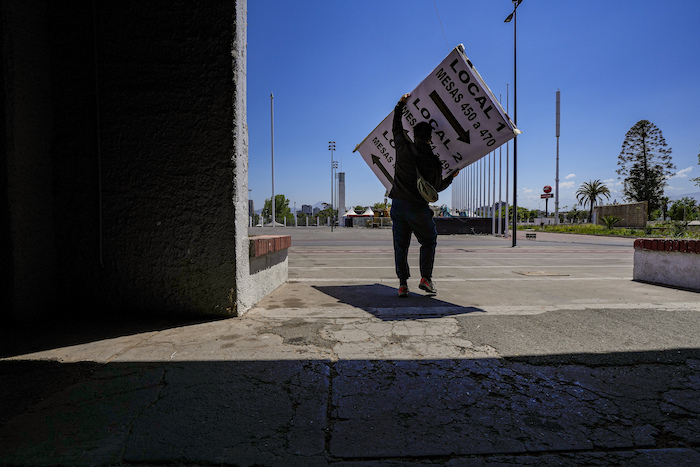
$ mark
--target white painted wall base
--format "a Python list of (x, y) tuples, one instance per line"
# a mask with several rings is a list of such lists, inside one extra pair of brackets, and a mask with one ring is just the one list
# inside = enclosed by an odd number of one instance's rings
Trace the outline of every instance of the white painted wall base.
[(672, 251), (656, 251), (640, 249), (635, 249), (634, 260), (633, 278), (636, 280), (691, 289), (700, 290), (700, 254)]
[(288, 278), (288, 249), (278, 251), (253, 258), (249, 258), (249, 274), (243, 280), (243, 287), (239, 288), (238, 305), (237, 311), (239, 316), (243, 314), (260, 300), (286, 282)]

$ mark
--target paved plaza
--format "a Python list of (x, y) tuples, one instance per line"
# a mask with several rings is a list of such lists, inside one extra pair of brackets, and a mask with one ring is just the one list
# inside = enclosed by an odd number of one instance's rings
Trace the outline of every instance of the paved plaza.
[(93, 324), (55, 330), (49, 335), (29, 330), (4, 332), (0, 373), (0, 465), (90, 465), (391, 466), (612, 465), (655, 466), (700, 465), (700, 296), (697, 292), (632, 281), (634, 239), (539, 233), (533, 241), (520, 234), (515, 249), (511, 239), (481, 235), (439, 235), (434, 281), (439, 293), (431, 298), (418, 289), (418, 243), (410, 248), (410, 297), (398, 298), (390, 229), (250, 228), (250, 234), (290, 234), (289, 280), (241, 317), (220, 320)]

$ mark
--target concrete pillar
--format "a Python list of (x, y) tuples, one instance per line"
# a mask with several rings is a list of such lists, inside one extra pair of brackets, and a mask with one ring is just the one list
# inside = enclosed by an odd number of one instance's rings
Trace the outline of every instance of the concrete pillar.
[(172, 315), (185, 314), (233, 316), (250, 306), (245, 296), (246, 279), (249, 275), (248, 245), (246, 87), (246, 1), (172, 2), (167, 0), (107, 2), (63, 2), (8, 0), (0, 4), (3, 84), (0, 148), (4, 158), (0, 175), (1, 259), (8, 260), (8, 272), (3, 272), (3, 317), (26, 321), (42, 316), (98, 314)]

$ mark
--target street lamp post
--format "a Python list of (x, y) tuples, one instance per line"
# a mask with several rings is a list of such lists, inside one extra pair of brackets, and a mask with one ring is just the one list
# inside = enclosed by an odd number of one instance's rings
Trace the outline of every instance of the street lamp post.
[(331, 153), (331, 202), (330, 204), (331, 232), (333, 232), (333, 212), (334, 178), (334, 160), (333, 153), (335, 149), (335, 141), (329, 141), (329, 150)]
[[(506, 177), (505, 201), (506, 205), (505, 208), (504, 233), (504, 237), (507, 238), (509, 234), (508, 220), (509, 212), (509, 205), (508, 201), (509, 195), (509, 187), (508, 183), (509, 179), (509, 144), (506, 144)], [(509, 113), (509, 84), (507, 84), (507, 113)]]
[[(503, 21), (507, 23), (513, 20), (514, 24), (514, 107), (513, 122), (517, 128), (517, 18), (516, 11), (522, 0), (512, 0), (514, 8), (512, 13)], [(516, 247), (517, 229), (517, 136), (513, 141), (514, 152), (513, 153), (513, 206), (513, 217), (512, 228), (513, 232), (512, 241), (512, 246)]]
[(252, 210), (250, 209), (251, 203), (250, 197), (251, 198), (250, 194), (252, 191), (252, 189), (248, 188), (248, 200), (249, 220), (249, 227), (253, 227), (253, 223), (254, 209)]
[(273, 101), (274, 97), (272, 92), (270, 96), (271, 104), (271, 166), (272, 188), (271, 206), (272, 220), (272, 226), (274, 229), (276, 223), (275, 216), (275, 200), (274, 177), (274, 108)]

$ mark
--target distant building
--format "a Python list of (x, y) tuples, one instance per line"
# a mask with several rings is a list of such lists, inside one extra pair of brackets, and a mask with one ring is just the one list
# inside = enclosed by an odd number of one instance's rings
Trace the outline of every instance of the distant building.
[(311, 205), (305, 205), (302, 205), (301, 210), (302, 213), (308, 216), (311, 216), (313, 212), (313, 209)]

